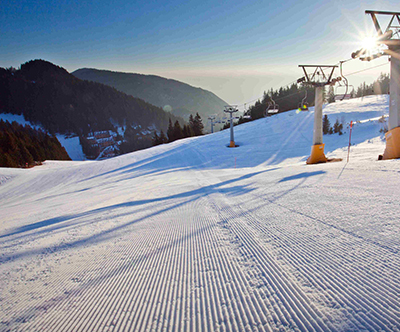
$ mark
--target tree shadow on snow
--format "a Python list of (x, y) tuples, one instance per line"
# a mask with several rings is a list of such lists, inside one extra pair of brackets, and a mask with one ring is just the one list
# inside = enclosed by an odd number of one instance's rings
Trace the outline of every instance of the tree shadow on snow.
[(312, 176), (321, 175), (327, 173), (324, 171), (315, 171), (313, 172), (305, 172), (291, 176), (286, 177), (281, 179), (279, 182), (284, 182), (298, 179), (307, 178)]
[[(114, 233), (131, 225), (145, 220), (175, 209), (193, 202), (201, 198), (214, 194), (221, 194), (229, 196), (236, 196), (246, 194), (254, 190), (249, 184), (226, 187), (225, 186), (274, 170), (274, 169), (266, 170), (252, 173), (233, 179), (181, 193), (153, 199), (138, 200), (116, 204), (95, 209), (77, 214), (61, 216), (44, 220), (17, 228), (9, 233), (1, 235), (0, 239), (11, 237), (9, 240), (1, 241), (4, 243), (42, 234), (45, 236), (50, 232), (68, 227), (75, 226), (70, 221), (84, 217), (90, 217), (103, 212), (111, 212), (123, 208), (143, 206), (142, 211), (147, 210), (151, 207), (144, 205), (186, 199), (178, 203), (165, 207), (141, 217), (115, 227), (76, 241), (61, 244), (50, 249), (51, 252), (92, 244), (104, 241), (112, 237)], [(3, 255), (0, 259), (0, 263), (8, 261), (13, 261), (28, 256), (39, 254), (46, 252), (46, 248), (40, 248), (23, 252), (7, 255)], [(122, 216), (137, 214), (139, 211), (135, 210), (111, 216), (113, 220)], [(89, 223), (85, 221), (83, 222), (76, 222), (76, 226)], [(39, 230), (34, 233), (27, 233), (34, 230)], [(24, 234), (16, 238), (12, 235), (19, 235)]]

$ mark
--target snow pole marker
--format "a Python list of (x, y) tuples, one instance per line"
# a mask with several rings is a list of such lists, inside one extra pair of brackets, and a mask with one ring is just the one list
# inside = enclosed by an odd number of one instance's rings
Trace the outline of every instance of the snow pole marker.
[(350, 127), (349, 140), (348, 151), (347, 162), (349, 162), (349, 155), (351, 143), (351, 135), (352, 131), (353, 121), (350, 122)]

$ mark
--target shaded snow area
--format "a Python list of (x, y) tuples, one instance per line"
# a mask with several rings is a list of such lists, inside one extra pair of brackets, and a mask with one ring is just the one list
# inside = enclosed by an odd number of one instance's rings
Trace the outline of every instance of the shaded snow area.
[(23, 126), (28, 125), (35, 129), (39, 129), (42, 127), (34, 125), (28, 121), (26, 121), (23, 115), (19, 115), (7, 113), (0, 113), (0, 119), (1, 119), (6, 122), (7, 121), (10, 123), (14, 122), (14, 121)]
[(64, 135), (58, 134), (56, 136), (60, 143), (65, 149), (72, 160), (86, 160), (86, 158), (83, 152), (82, 147), (80, 144), (78, 136), (72, 137), (68, 137)]
[[(341, 162), (313, 165), (304, 164), (312, 145), (313, 110), (297, 114), (293, 111), (234, 127), (237, 148), (228, 148), (229, 130), (209, 135), (182, 140), (102, 161), (49, 162), (31, 169), (0, 169), (0, 178), (9, 179), (0, 185), (0, 330), (37, 331), (293, 331), (399, 331), (400, 327), (400, 215), (398, 199), (400, 195), (400, 160), (377, 161), (385, 146), (379, 118), (388, 114), (388, 96), (373, 96), (325, 106), (332, 126), (337, 117), (345, 123), (344, 135), (324, 136), (326, 155), (345, 159)], [(346, 164), (350, 120), (354, 121), (350, 161)]]

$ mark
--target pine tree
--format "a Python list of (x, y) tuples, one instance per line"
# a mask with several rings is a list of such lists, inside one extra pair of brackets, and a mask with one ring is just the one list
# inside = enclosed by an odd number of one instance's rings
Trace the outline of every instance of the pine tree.
[(343, 128), (343, 124), (339, 123), (339, 120), (337, 119), (333, 127), (333, 133), (339, 133), (339, 135), (342, 135), (343, 134), (342, 130)]
[(330, 84), (328, 88), (327, 101), (328, 103), (332, 103), (335, 102), (335, 96), (334, 87), (331, 85)]
[(161, 144), (160, 141), (160, 137), (158, 135), (156, 130), (154, 130), (154, 133), (152, 138), (152, 142), (153, 146), (155, 146)]
[(175, 139), (176, 140), (180, 139), (184, 137), (183, 134), (183, 133), (182, 129), (178, 120), (177, 119), (174, 125), (173, 134), (173, 135)]
[(159, 138), (160, 140), (160, 144), (163, 144), (168, 143), (168, 139), (164, 133), (163, 130), (161, 130)]
[(183, 135), (185, 138), (194, 136), (193, 130), (192, 129), (190, 125), (185, 124), (183, 128)]
[(194, 118), (193, 117), (189, 118), (189, 122), (191, 126), (195, 136), (199, 136), (204, 134), (203, 133), (204, 126), (202, 122), (202, 120), (198, 112), (196, 114)]
[(192, 114), (190, 114), (189, 119), (189, 125), (190, 127), (194, 134), (194, 130), (195, 124), (194, 118)]
[(173, 142), (175, 140), (174, 133), (174, 128), (172, 124), (171, 118), (169, 118), (169, 123), (167, 131), (168, 141), (169, 142)]
[(331, 129), (330, 122), (327, 115), (325, 114), (323, 118), (323, 133), (324, 135), (329, 133), (330, 129)]

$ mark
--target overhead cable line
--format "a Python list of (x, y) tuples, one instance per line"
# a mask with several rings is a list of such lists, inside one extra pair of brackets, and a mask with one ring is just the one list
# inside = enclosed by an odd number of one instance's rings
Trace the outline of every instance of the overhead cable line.
[[(386, 65), (388, 63), (384, 63), (373, 67), (367, 68), (362, 70), (347, 74), (345, 75), (348, 76), (353, 75), (358, 73), (376, 68)], [(263, 95), (257, 98), (247, 102), (238, 106), (238, 108), (252, 103), (264, 97), (264, 93)], [(276, 99), (276, 101), (280, 101), (281, 100), (292, 96), (298, 94), (298, 92), (291, 94), (278, 99)], [(354, 60), (353, 58), (350, 58), (345, 60), (337, 62), (338, 65)], [(295, 80), (291, 82), (280, 87), (280, 88), (284, 88), (293, 84), (297, 82), (297, 80)]]
[(358, 71), (348, 74), (347, 75), (347, 76), (359, 73), (365, 71), (380, 67), (389, 64), (387, 63), (383, 63), (385, 64), (381, 64), (376, 66), (371, 67)]
[[(245, 102), (247, 103), (241, 104), (238, 106), (244, 106), (253, 102), (259, 100), (264, 97), (264, 93), (263, 95), (257, 98), (250, 101)], [(298, 81), (297, 80), (297, 79), (293, 81), (280, 87), (281, 88), (287, 87), (288, 86)]]
[(340, 61), (336, 64), (339, 65), (342, 63), (345, 63), (349, 61), (354, 60), (353, 58), (349, 58), (349, 59), (341, 61)]

